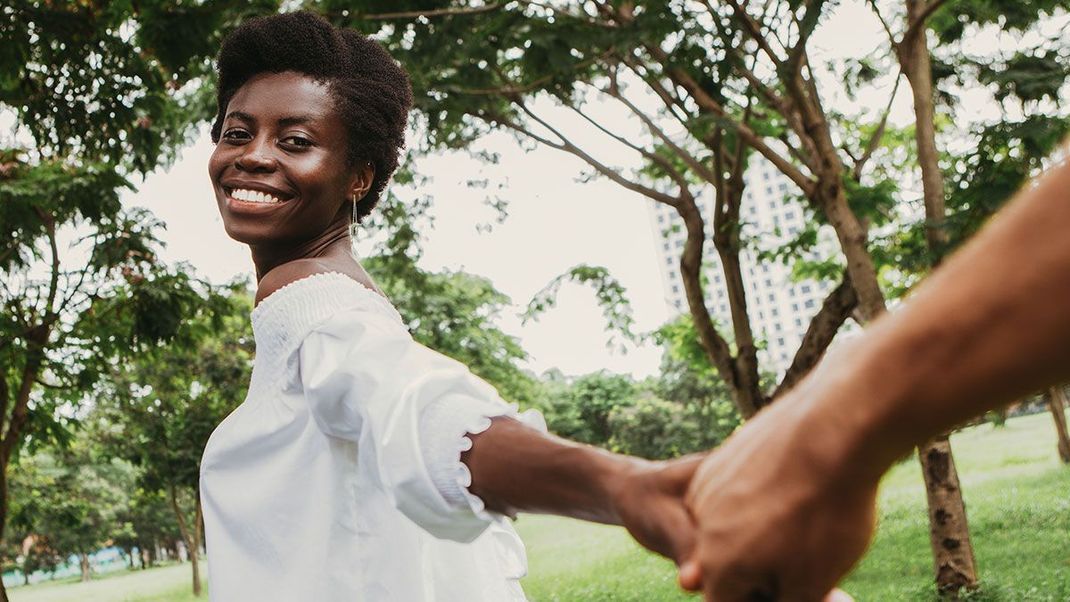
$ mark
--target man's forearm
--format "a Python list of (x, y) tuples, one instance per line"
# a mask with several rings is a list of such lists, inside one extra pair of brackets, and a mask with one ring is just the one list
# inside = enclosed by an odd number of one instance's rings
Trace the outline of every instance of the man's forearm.
[(814, 411), (832, 416), (857, 435), (854, 445), (888, 464), (915, 445), (989, 409), (1012, 401), (1021, 395), (1070, 377), (1070, 166), (1064, 164), (1052, 170), (1024, 191), (966, 246), (947, 261), (898, 310), (873, 324), (858, 340), (847, 343), (839, 361), (818, 368), (850, 374), (839, 384), (856, 388), (859, 397), (852, 407), (837, 402), (836, 407), (821, 408), (822, 396), (815, 397)]

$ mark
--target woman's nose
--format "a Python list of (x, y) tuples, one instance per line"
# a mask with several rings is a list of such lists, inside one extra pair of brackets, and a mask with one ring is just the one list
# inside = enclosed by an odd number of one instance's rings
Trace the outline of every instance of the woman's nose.
[(274, 171), (277, 166), (277, 162), (272, 152), (268, 141), (260, 139), (255, 139), (243, 146), (243, 151), (237, 158), (235, 164), (238, 169), (251, 172), (267, 172)]

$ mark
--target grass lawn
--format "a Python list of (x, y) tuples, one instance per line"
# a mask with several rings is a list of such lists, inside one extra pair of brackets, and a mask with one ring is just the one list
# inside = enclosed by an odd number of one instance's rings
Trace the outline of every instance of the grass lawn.
[[(970, 599), (979, 602), (1070, 602), (1070, 469), (1058, 464), (1050, 414), (1011, 419), (1002, 430), (985, 425), (954, 435), (953, 443), (967, 501), (973, 538), (984, 590)], [(529, 549), (530, 575), (523, 584), (532, 601), (667, 601), (696, 599), (676, 591), (674, 566), (636, 547), (623, 530), (552, 517), (523, 516), (517, 525)], [(896, 466), (885, 479), (881, 493), (881, 527), (871, 551), (843, 586), (860, 601), (932, 600), (931, 567), (924, 493), (918, 463), (913, 459)], [(188, 564), (106, 577), (88, 584), (47, 584), (11, 589), (12, 602), (191, 602)]]

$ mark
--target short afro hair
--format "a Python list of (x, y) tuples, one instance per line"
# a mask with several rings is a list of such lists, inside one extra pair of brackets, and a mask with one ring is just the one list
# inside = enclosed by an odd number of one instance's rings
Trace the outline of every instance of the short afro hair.
[(212, 142), (218, 142), (229, 101), (241, 86), (258, 74), (292, 71), (307, 75), (327, 85), (348, 131), (347, 161), (352, 165), (366, 160), (374, 166), (375, 176), (368, 194), (356, 204), (356, 214), (358, 222), (373, 210), (398, 165), (400, 152), (404, 145), (408, 114), (412, 104), (411, 85), (407, 74), (381, 45), (354, 30), (335, 27), (320, 16), (307, 12), (296, 12), (247, 19), (225, 38), (217, 61), (218, 79), (217, 98), (218, 112), (211, 131)]

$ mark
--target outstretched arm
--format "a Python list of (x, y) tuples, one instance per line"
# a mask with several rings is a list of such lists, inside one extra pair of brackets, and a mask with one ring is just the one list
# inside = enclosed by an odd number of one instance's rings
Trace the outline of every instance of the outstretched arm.
[(654, 462), (612, 453), (598, 448), (565, 440), (525, 426), (514, 419), (498, 418), (487, 431), (473, 437), (473, 447), (461, 457), (472, 473), (471, 492), (481, 498), (489, 509), (506, 514), (518, 511), (554, 514), (625, 527), (645, 547), (680, 562), (691, 555), (695, 528), (683, 500), (692, 476), (702, 457), (692, 456), (669, 462)]
[(850, 569), (865, 550), (873, 531), (875, 493), (879, 479), (893, 462), (921, 442), (1019, 396), (1070, 377), (1070, 164), (1064, 162), (1028, 186), (969, 243), (931, 276), (899, 310), (879, 320), (857, 338), (834, 348), (814, 373), (772, 407), (748, 423), (702, 464), (689, 491), (689, 502), (701, 530), (694, 558), (681, 571), (681, 583), (719, 602), (751, 599), (755, 592), (781, 600), (818, 600)]

